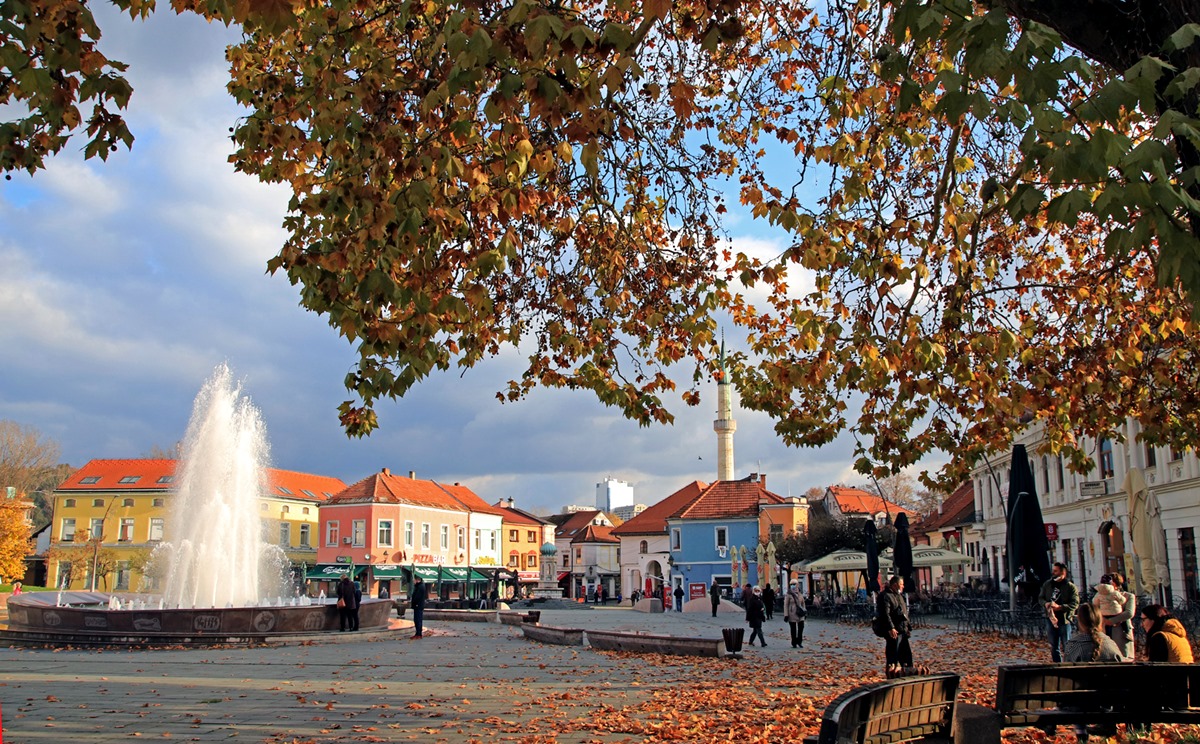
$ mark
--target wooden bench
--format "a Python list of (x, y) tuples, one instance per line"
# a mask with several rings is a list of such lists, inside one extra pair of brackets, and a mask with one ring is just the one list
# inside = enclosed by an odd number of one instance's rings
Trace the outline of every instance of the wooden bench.
[(805, 739), (805, 744), (879, 744), (919, 740), (948, 742), (952, 740), (959, 675), (945, 673), (902, 678), (857, 687), (835, 698), (827, 707), (823, 715), (819, 735)]
[(998, 669), (996, 707), (1003, 727), (1105, 724), (1200, 723), (1200, 665), (1144, 662), (1140, 663), (1088, 663), (1002, 666)]

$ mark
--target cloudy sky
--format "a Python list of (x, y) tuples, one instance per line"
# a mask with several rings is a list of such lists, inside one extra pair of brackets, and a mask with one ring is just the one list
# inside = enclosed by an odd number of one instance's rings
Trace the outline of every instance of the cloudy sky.
[[(460, 481), (489, 501), (512, 497), (523, 507), (545, 514), (570, 503), (594, 503), (595, 484), (608, 475), (633, 483), (636, 501), (652, 504), (693, 479), (712, 480), (716, 472), (715, 385), (697, 409), (676, 405), (674, 426), (641, 429), (582, 392), (540, 391), (523, 403), (500, 405), (493, 395), (519, 369), (511, 358), (492, 360), (463, 375), (443, 374), (421, 384), (403, 401), (379, 403), (380, 430), (365, 440), (348, 440), (339, 427), (335, 408), (350, 396), (341, 382), (354, 363), (353, 349), (320, 318), (301, 309), (286, 277), (266, 275), (264, 265), (282, 243), (286, 191), (235, 173), (226, 160), (232, 149), (228, 131), (240, 112), (226, 93), (225, 45), (237, 39), (229, 29), (162, 10), (147, 22), (133, 22), (106, 7), (96, 7), (104, 33), (102, 47), (109, 56), (129, 63), (134, 95), (126, 117), (137, 139), (131, 152), (116, 151), (107, 162), (82, 160), (82, 138), (34, 177), (18, 174), (0, 184), (0, 417), (35, 427), (61, 444), (65, 461), (77, 466), (93, 458), (132, 458), (170, 447), (184, 435), (194, 396), (218, 364), (227, 361), (261, 411), (270, 435), (273, 466), (339, 477), (350, 484), (384, 467), (442, 481)], [(735, 440), (737, 475), (765, 471), (772, 491), (786, 495), (832, 484), (863, 482), (850, 470), (850, 444), (845, 441), (818, 451), (788, 449), (775, 439), (768, 419), (741, 411)], [(740, 249), (775, 250), (768, 236), (747, 233), (734, 239)]]

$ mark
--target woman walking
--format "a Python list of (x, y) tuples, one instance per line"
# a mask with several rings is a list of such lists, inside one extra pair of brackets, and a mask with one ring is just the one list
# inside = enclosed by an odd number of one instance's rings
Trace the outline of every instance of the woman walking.
[(885, 649), (886, 677), (891, 678), (901, 676), (905, 673), (905, 669), (913, 667), (913, 659), (909, 638), (911, 630), (907, 602), (904, 596), (904, 579), (899, 576), (893, 576), (877, 600), (876, 616), (873, 623), (873, 630), (876, 635), (885, 639)]
[(785, 620), (789, 623), (791, 635), (791, 644), (793, 648), (802, 648), (805, 619), (807, 612), (804, 597), (800, 591), (798, 582), (792, 581), (784, 599)]
[(752, 631), (748, 643), (753, 647), (755, 636), (759, 638), (762, 647), (766, 647), (765, 638), (763, 634), (762, 627), (765, 617), (765, 608), (762, 598), (762, 592), (758, 586), (754, 586), (746, 599), (746, 620)]

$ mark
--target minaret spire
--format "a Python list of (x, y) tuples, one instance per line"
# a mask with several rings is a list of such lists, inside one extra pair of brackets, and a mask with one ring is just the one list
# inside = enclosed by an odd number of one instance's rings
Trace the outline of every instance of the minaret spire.
[(720, 359), (720, 368), (717, 374), (718, 390), (718, 417), (714, 422), (714, 430), (717, 434), (717, 479), (723, 481), (731, 481), (735, 479), (733, 437), (736, 427), (736, 422), (733, 418), (732, 387), (726, 364), (724, 336), (722, 332)]

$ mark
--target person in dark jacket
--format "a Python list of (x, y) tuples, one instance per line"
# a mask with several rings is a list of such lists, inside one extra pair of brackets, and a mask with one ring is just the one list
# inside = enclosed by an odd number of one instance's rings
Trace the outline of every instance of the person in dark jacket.
[(784, 598), (784, 608), (785, 618), (790, 627), (792, 648), (802, 648), (803, 636), (807, 611), (805, 600), (797, 582), (792, 581)]
[(710, 587), (709, 592), (712, 610), (712, 617), (717, 617), (717, 612), (720, 605), (721, 597), (721, 590), (718, 582), (714, 579)]
[(336, 592), (339, 603), (339, 619), (340, 631), (344, 632), (348, 630), (353, 631), (358, 630), (358, 608), (361, 596), (360, 591), (347, 575), (343, 575), (338, 584)]
[(413, 639), (419, 639), (423, 637), (423, 612), (427, 596), (427, 591), (423, 579), (419, 576), (414, 576), (413, 583), (409, 596), (409, 605), (413, 612), (414, 628), (414, 632)]
[(1148, 661), (1156, 661), (1182, 663), (1193, 663), (1193, 654), (1183, 625), (1173, 617), (1168, 609), (1159, 604), (1151, 604), (1140, 609), (1142, 626), (1146, 634), (1146, 649)]
[(675, 587), (673, 594), (675, 599), (675, 609), (678, 613), (683, 611), (683, 602), (685, 594), (684, 590), (681, 585)]
[(764, 605), (766, 619), (769, 620), (773, 619), (774, 610), (776, 598), (776, 592), (772, 588), (769, 582), (762, 588), (762, 597)]
[(911, 630), (907, 602), (904, 593), (904, 578), (893, 575), (877, 600), (876, 616), (873, 623), (873, 630), (876, 635), (885, 639), (885, 654), (886, 674), (889, 678), (901, 675), (904, 669), (913, 666), (913, 660), (909, 638)]
[(1050, 579), (1044, 583), (1039, 595), (1039, 600), (1045, 608), (1047, 615), (1047, 634), (1051, 649), (1053, 662), (1057, 663), (1062, 661), (1062, 652), (1070, 638), (1074, 617), (1079, 605), (1079, 596), (1077, 588), (1067, 577), (1066, 565), (1057, 561), (1052, 567)]
[(760, 587), (754, 586), (746, 597), (746, 620), (752, 631), (748, 643), (753, 646), (755, 636), (759, 638), (762, 647), (766, 647), (765, 638), (763, 634), (762, 627), (765, 617), (765, 610), (762, 598), (762, 593)]

